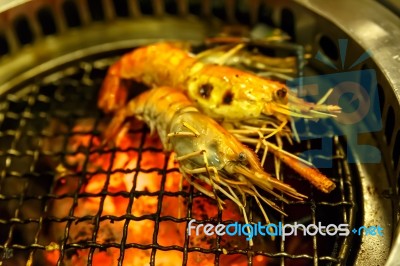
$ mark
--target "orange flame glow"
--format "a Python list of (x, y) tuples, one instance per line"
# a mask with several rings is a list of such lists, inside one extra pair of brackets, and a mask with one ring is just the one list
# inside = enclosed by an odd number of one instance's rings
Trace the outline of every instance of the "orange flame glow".
[[(125, 244), (134, 243), (142, 245), (156, 244), (165, 248), (165, 250), (146, 248), (125, 248), (123, 265), (132, 265), (136, 266), (149, 265), (150, 259), (154, 259), (156, 265), (181, 265), (183, 260), (183, 252), (176, 250), (169, 250), (173, 246), (184, 247), (187, 221), (177, 222), (169, 220), (159, 220), (158, 232), (155, 231), (154, 215), (160, 212), (160, 218), (167, 216), (179, 219), (187, 217), (187, 201), (183, 197), (164, 195), (159, 191), (172, 192), (179, 192), (181, 175), (178, 171), (168, 171), (165, 180), (159, 171), (151, 169), (167, 169), (178, 168), (171, 155), (168, 159), (166, 153), (145, 149), (150, 147), (162, 150), (161, 142), (156, 138), (147, 134), (140, 154), (134, 148), (140, 148), (141, 133), (132, 133), (119, 135), (119, 151), (115, 151), (102, 147), (100, 138), (84, 135), (75, 135), (71, 138), (67, 149), (72, 152), (92, 144), (91, 152), (88, 160), (85, 165), (86, 155), (81, 153), (67, 156), (66, 162), (77, 165), (76, 172), (93, 173), (84, 175), (85, 183), (79, 192), (100, 195), (98, 196), (79, 197), (72, 215), (77, 218), (90, 217), (86, 220), (71, 223), (69, 230), (68, 244), (77, 244), (89, 241), (99, 244), (112, 243), (120, 244), (126, 237)], [(191, 213), (193, 219), (218, 218), (218, 210), (214, 200), (204, 197), (193, 197)], [(92, 265), (100, 265), (111, 266), (118, 264), (118, 259), (121, 255), (119, 248), (109, 248), (105, 250), (96, 249), (92, 255)], [(87, 266), (90, 249), (77, 249), (71, 254), (65, 252), (62, 265)], [(69, 216), (73, 203), (73, 197), (52, 200), (52, 206), (51, 215), (58, 218)], [(59, 195), (67, 193), (73, 194), (78, 187), (79, 177), (70, 173), (60, 175), (64, 182), (54, 193)], [(188, 252), (187, 265), (214, 265), (215, 255), (211, 253)], [(192, 235), (187, 239), (188, 247), (215, 248), (216, 237), (202, 235), (196, 236)], [(229, 251), (236, 248), (245, 249), (247, 244), (243, 237), (225, 237), (221, 238), (221, 247)], [(247, 255), (227, 255), (221, 254), (219, 260), (221, 265), (247, 265)], [(233, 220), (240, 221), (242, 217), (235, 205), (227, 200), (222, 216), (222, 220)], [(51, 230), (52, 237), (56, 240), (63, 238), (66, 222), (52, 223)], [(49, 265), (56, 265), (60, 255), (59, 251), (52, 251), (45, 254)], [(266, 257), (256, 256), (253, 260), (253, 265), (266, 265)], [(87, 125), (81, 123), (74, 128), (75, 132), (89, 131), (91, 124)], [(96, 221), (94, 217), (103, 217), (108, 215), (122, 218), (112, 222), (108, 219), (103, 219)], [(149, 192), (155, 194), (150, 196), (146, 195), (126, 196), (130, 193)], [(126, 221), (126, 216), (139, 218), (147, 215), (149, 219), (142, 219)], [(100, 226), (93, 238), (96, 222)], [(162, 202), (160, 211), (158, 204), (160, 200)], [(124, 237), (124, 226), (128, 227)], [(99, 206), (103, 206), (100, 213)]]

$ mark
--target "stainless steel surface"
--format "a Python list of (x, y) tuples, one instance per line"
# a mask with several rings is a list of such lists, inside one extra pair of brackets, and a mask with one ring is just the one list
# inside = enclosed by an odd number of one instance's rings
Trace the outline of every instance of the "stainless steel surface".
[[(116, 21), (110, 25), (96, 24), (88, 26), (79, 30), (79, 33), (73, 31), (57, 36), (57, 40), (50, 38), (44, 38), (38, 41), (36, 46), (30, 47), (26, 47), (20, 50), (17, 55), (3, 58), (1, 62), (2, 66), (0, 69), (0, 94), (3, 94), (18, 84), (21, 79), (28, 79), (34, 77), (38, 74), (52, 69), (56, 66), (70, 61), (74, 58), (78, 58), (85, 54), (95, 54), (112, 50), (132, 47), (157, 40), (164, 39), (174, 39), (189, 40), (193, 42), (199, 42), (208, 34), (212, 33), (209, 26), (200, 20), (196, 19), (182, 19), (170, 17), (158, 21), (150, 18), (142, 18), (138, 19), (133, 23), (130, 21)], [(176, 32), (177, 27), (181, 30)]]
[(0, 0), (0, 13), (2, 13), (19, 5), (26, 4), (24, 3), (28, 2), (32, 0), (10, 0), (12, 1), (4, 0)]
[[(358, 45), (348, 52), (346, 60), (353, 62), (363, 51), (370, 50), (371, 59), (366, 64), (369, 68), (376, 69), (378, 82), (383, 89), (385, 102), (383, 102), (382, 117), (384, 128), (383, 132), (374, 133), (374, 138), (367, 138), (359, 142), (380, 147), (382, 156), (382, 164), (358, 164), (357, 166), (361, 174), (361, 183), (364, 201), (368, 202), (363, 208), (363, 225), (384, 225), (391, 232), (396, 225), (399, 204), (398, 195), (399, 190), (400, 164), (393, 158), (399, 147), (400, 132), (400, 107), (399, 103), (400, 95), (400, 37), (400, 18), (375, 1), (364, 0), (360, 1), (320, 1), (316, 0), (304, 1), (300, 0), (295, 2), (283, 1), (276, 2), (277, 9), (275, 21), (279, 21), (279, 9), (288, 8), (293, 12), (296, 19), (296, 34), (300, 43), (306, 46), (310, 45), (314, 47), (313, 55), (319, 47), (316, 43), (321, 35), (329, 36), (333, 41), (342, 38), (349, 38)], [(373, 254), (374, 260), (379, 266), (384, 263), (389, 253), (388, 247), (392, 241), (393, 234), (386, 234), (383, 240), (364, 237), (362, 241), (361, 249), (357, 257), (356, 263), (363, 265), (371, 262), (371, 254)], [(305, 38), (301, 36), (304, 31), (312, 34), (312, 38)], [(393, 110), (394, 118), (388, 118), (389, 109)], [(398, 245), (392, 253), (399, 254)], [(392, 128), (392, 132), (388, 132), (387, 128)], [(303, 19), (306, 23), (300, 23)], [(385, 194), (390, 194), (388, 198)], [(387, 136), (391, 136), (388, 140)]]
[(388, 266), (396, 266), (400, 265), (399, 257), (400, 255), (400, 228), (399, 224), (398, 224), (395, 231), (394, 230), (395, 236), (392, 244), (391, 251), (391, 252), (387, 260), (385, 265)]

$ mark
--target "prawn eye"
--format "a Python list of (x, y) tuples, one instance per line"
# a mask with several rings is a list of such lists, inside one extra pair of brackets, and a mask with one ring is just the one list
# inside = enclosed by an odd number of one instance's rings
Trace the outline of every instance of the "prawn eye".
[(204, 83), (206, 84), (202, 84), (199, 88), (199, 92), (200, 96), (206, 99), (208, 99), (210, 96), (213, 89), (213, 85), (209, 83)]
[(223, 104), (230, 104), (233, 100), (234, 94), (229, 90), (227, 91), (226, 91), (223, 97)]
[(282, 99), (286, 97), (287, 91), (288, 90), (284, 87), (281, 88), (276, 91), (276, 93), (277, 97)]
[(241, 164), (246, 165), (247, 165), (248, 161), (247, 160), (247, 156), (244, 152), (240, 152), (238, 156), (238, 160)]

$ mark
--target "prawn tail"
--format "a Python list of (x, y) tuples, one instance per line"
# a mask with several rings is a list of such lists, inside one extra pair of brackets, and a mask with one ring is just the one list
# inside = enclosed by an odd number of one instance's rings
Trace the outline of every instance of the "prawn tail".
[(121, 78), (120, 73), (122, 65), (121, 61), (118, 61), (110, 67), (106, 76), (103, 82), (99, 93), (98, 102), (98, 107), (106, 113), (110, 113), (115, 111), (121, 108), (125, 105), (127, 99), (128, 93), (128, 89)]
[(126, 133), (129, 128), (129, 124), (125, 123), (126, 119), (135, 115), (136, 105), (136, 104), (135, 100), (131, 100), (125, 107), (121, 108), (114, 114), (112, 119), (111, 121), (104, 132), (103, 139), (103, 144), (110, 142), (112, 142), (117, 145), (118, 145), (119, 141), (124, 134)]

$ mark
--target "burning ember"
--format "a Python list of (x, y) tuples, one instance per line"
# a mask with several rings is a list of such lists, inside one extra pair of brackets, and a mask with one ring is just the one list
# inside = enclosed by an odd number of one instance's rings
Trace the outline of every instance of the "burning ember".
[[(49, 218), (59, 221), (51, 223), (49, 234), (56, 247), (65, 244), (65, 253), (61, 254), (57, 248), (53, 251), (48, 251), (45, 256), (49, 265), (56, 265), (59, 260), (65, 265), (102, 265), (118, 265), (118, 260), (122, 260), (124, 265), (148, 265), (152, 260), (157, 265), (178, 265), (187, 260), (187, 265), (215, 265), (215, 254), (200, 252), (204, 249), (218, 249), (222, 251), (219, 260), (219, 265), (247, 265), (248, 257), (240, 254), (229, 255), (230, 251), (247, 248), (247, 243), (244, 237), (223, 236), (219, 242), (215, 236), (186, 234), (187, 222), (192, 219), (209, 221), (241, 221), (242, 216), (234, 203), (225, 200), (225, 209), (220, 216), (216, 202), (205, 196), (195, 196), (189, 201), (187, 195), (189, 187), (184, 181), (180, 190), (181, 175), (174, 160), (174, 156), (161, 152), (162, 146), (157, 136), (142, 135), (141, 122), (135, 123), (135, 128), (124, 128), (125, 132), (129, 130), (128, 134), (121, 133), (118, 148), (105, 147), (101, 143), (101, 138), (92, 134), (94, 128), (101, 133), (105, 125), (95, 125), (94, 120), (81, 120), (74, 128), (66, 147), (68, 154), (63, 162), (57, 168), (58, 173), (54, 194), (59, 196), (52, 200)], [(266, 257), (256, 255), (253, 259), (253, 265), (266, 265)], [(57, 140), (45, 145), (52, 145), (52, 149), (62, 149), (61, 145), (62, 141)], [(82, 243), (89, 243), (91, 248), (81, 248)], [(184, 251), (189, 248), (188, 257), (184, 259)], [(52, 126), (63, 132), (62, 126)], [(105, 244), (110, 248), (101, 248)]]

